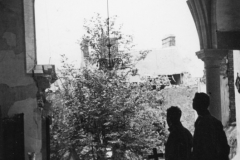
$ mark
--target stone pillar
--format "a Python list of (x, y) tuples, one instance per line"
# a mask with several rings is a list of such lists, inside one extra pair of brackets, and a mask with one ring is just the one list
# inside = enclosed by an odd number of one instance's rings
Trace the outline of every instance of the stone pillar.
[(210, 95), (211, 99), (210, 105), (209, 109), (212, 115), (214, 116), (218, 119), (222, 121), (222, 113), (221, 115), (222, 110), (221, 109), (223, 106), (221, 99), (222, 99), (221, 95), (221, 85), (220, 68), (222, 59), (228, 54), (228, 50), (210, 49), (204, 49), (196, 53), (199, 59), (203, 60), (205, 65), (206, 77), (206, 93)]
[(46, 89), (49, 88), (52, 83), (54, 83), (57, 78), (55, 72), (55, 66), (53, 65), (36, 65), (34, 70), (33, 71), (34, 78), (36, 85), (38, 88), (37, 94), (38, 110), (42, 111), (41, 112), (42, 117), (41, 122), (41, 138), (42, 142), (41, 146), (42, 160), (50, 160), (50, 143), (48, 134), (49, 135), (50, 134), (49, 125), (49, 113), (51, 109), (51, 102), (49, 102), (46, 98)]

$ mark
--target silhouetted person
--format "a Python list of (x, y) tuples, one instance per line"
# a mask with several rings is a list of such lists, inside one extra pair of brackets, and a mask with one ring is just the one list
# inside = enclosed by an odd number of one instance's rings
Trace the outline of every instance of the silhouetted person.
[(195, 123), (195, 130), (193, 138), (193, 160), (228, 160), (228, 156), (229, 154), (230, 148), (227, 141), (226, 135), (223, 129), (223, 126), (221, 122), (211, 115), (208, 109), (210, 103), (210, 99), (208, 95), (204, 93), (196, 93), (194, 98), (193, 101), (193, 109), (197, 111), (198, 117)]
[(174, 106), (173, 106), (167, 109), (167, 121), (169, 128), (170, 133), (166, 144), (166, 151), (165, 156), (166, 160), (189, 160), (191, 159), (192, 143), (192, 136), (190, 132), (184, 127), (180, 121), (181, 116), (182, 112), (181, 111), (178, 107)]

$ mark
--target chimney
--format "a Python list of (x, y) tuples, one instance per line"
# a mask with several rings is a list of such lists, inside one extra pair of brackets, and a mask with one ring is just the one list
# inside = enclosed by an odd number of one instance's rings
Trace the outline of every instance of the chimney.
[(175, 41), (175, 36), (173, 35), (169, 35), (165, 36), (162, 40), (162, 48), (166, 48), (170, 47), (175, 46), (176, 42)]

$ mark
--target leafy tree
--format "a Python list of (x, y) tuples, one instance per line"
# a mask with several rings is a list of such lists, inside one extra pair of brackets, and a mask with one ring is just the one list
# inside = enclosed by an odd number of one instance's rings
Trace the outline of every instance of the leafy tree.
[[(111, 149), (113, 155), (112, 159), (117, 160), (134, 159), (140, 159), (150, 153), (153, 147), (157, 147), (162, 150), (166, 139), (165, 114), (165, 109), (162, 105), (163, 97), (159, 92), (152, 90), (152, 86), (147, 81), (137, 86), (133, 85), (128, 82), (128, 77), (137, 62), (145, 57), (149, 51), (141, 51), (139, 56), (131, 56), (132, 40), (131, 36), (126, 37), (118, 30), (114, 32), (114, 20), (110, 20), (111, 34), (118, 38), (118, 51), (113, 56), (119, 57), (123, 60), (122, 71), (117, 66), (111, 70), (105, 69), (100, 70), (94, 67), (88, 67), (80, 69), (75, 69), (74, 66), (66, 62), (63, 55), (63, 68), (58, 76), (61, 83), (55, 93), (50, 98), (53, 102), (53, 122), (51, 127), (51, 131), (52, 160), (62, 158), (68, 150), (74, 148), (82, 159), (101, 160), (106, 159), (107, 149)], [(95, 66), (98, 62), (99, 58), (104, 57), (106, 53), (101, 47), (106, 47), (100, 42), (104, 36), (103, 31), (108, 22), (107, 20), (102, 23), (100, 15), (90, 20), (91, 24), (85, 25), (87, 34), (82, 37), (89, 45), (90, 49), (89, 58), (88, 58), (90, 66)]]
[[(62, 90), (58, 91), (58, 99), (54, 99), (58, 102), (54, 107), (55, 111), (53, 115), (52, 136), (53, 140), (52, 143), (54, 148), (58, 148), (62, 156), (68, 147), (74, 147), (80, 155), (84, 157), (84, 159), (90, 158), (95, 159), (105, 159), (107, 148), (112, 148), (114, 159), (122, 159), (119, 157), (125, 157), (126, 150), (138, 156), (143, 156), (149, 153), (152, 147), (158, 147), (163, 150), (162, 148), (165, 141), (166, 132), (165, 129), (165, 114), (164, 109), (161, 105), (163, 100), (160, 94), (158, 96), (156, 91), (151, 91), (151, 87), (147, 83), (142, 87), (138, 86), (132, 87), (126, 81), (125, 76), (117, 74), (116, 72), (104, 72), (101, 70), (95, 70), (93, 71), (85, 69), (79, 74), (68, 75), (68, 76), (64, 81)], [(67, 71), (66, 72), (71, 74), (71, 72)]]
[[(110, 50), (110, 54), (111, 52), (110, 58), (122, 58), (122, 63), (120, 66), (121, 69), (133, 69), (138, 62), (146, 57), (151, 50), (143, 50), (139, 51), (137, 55), (132, 55), (132, 51), (136, 45), (133, 42), (133, 36), (124, 34), (122, 31), (122, 25), (116, 25), (116, 21), (117, 15), (110, 18), (104, 19), (98, 14), (97, 14), (89, 20), (84, 20), (84, 29), (86, 30), (86, 34), (83, 35), (80, 44), (82, 49), (88, 57), (87, 60), (92, 65), (98, 65), (100, 59), (105, 58), (109, 58), (109, 50), (108, 45), (111, 44)], [(118, 67), (119, 70), (119, 65), (114, 67)]]

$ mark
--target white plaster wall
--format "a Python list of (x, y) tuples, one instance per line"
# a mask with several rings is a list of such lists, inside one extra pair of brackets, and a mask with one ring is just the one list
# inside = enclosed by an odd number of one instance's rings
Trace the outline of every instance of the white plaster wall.
[(240, 9), (239, 11), (240, 5), (240, 0), (217, 0), (217, 8), (216, 12), (217, 22), (217, 30), (222, 31), (240, 31), (240, 20), (239, 22), (240, 16)]
[(30, 98), (28, 98), (28, 99), (16, 102), (12, 105), (8, 113), (8, 116), (12, 116), (16, 114), (24, 113), (24, 127), (25, 155), (25, 159), (27, 160), (28, 158), (27, 153), (30, 152), (35, 152), (36, 154), (36, 160), (42, 160), (41, 150), (42, 142), (41, 138), (42, 136), (41, 130), (42, 128), (42, 120), (40, 111), (37, 110), (37, 103), (36, 99)]
[(229, 120), (230, 112), (230, 108), (229, 108), (230, 103), (229, 98), (229, 93), (228, 78), (223, 78), (225, 77), (221, 75), (220, 78), (221, 94), (221, 103), (222, 107), (221, 105), (222, 121), (221, 119), (223, 126), (226, 126)]
[[(235, 86), (235, 97), (236, 109), (236, 113), (237, 129), (237, 144), (238, 142), (237, 154), (234, 158), (233, 160), (240, 160), (240, 146), (239, 148), (240, 144), (240, 92), (239, 94), (237, 90)], [(234, 52), (233, 50), (234, 66), (234, 84), (235, 82), (237, 73), (240, 73), (240, 52), (239, 50), (235, 50)]]

